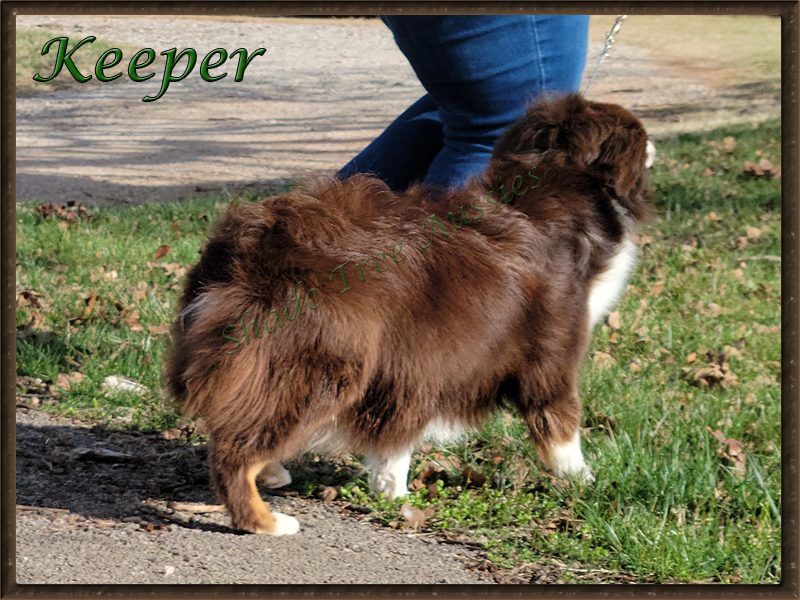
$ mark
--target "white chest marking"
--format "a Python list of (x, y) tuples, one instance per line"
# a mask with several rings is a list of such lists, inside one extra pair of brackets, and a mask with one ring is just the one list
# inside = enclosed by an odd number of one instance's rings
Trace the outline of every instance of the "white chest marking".
[(637, 251), (636, 246), (632, 240), (626, 237), (612, 259), (608, 268), (597, 276), (591, 284), (588, 303), (590, 320), (590, 329), (594, 327), (608, 310), (613, 307), (625, 289), (628, 279), (635, 265)]

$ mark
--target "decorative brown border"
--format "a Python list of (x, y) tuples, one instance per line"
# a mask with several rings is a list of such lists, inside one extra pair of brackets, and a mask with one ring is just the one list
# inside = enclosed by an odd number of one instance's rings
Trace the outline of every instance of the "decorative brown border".
[[(0, 394), (0, 572), (0, 596), (37, 598), (90, 596), (143, 598), (266, 597), (299, 598), (311, 595), (323, 597), (545, 597), (555, 596), (598, 597), (798, 598), (798, 533), (798, 355), (800, 266), (797, 259), (800, 242), (798, 195), (799, 152), (798, 83), (800, 79), (800, 52), (798, 19), (800, 7), (797, 2), (766, 1), (722, 2), (655, 1), (651, 2), (464, 2), (329, 2), (161, 1), (142, 0), (137, 2), (11, 1), (0, 3), (0, 160)], [(540, 13), (612, 15), (621, 13), (646, 15), (669, 14), (781, 15), (782, 56), (782, 163), (797, 167), (785, 169), (782, 179), (782, 366), (782, 584), (778, 585), (734, 585), (532, 586), (365, 586), (319, 585), (167, 586), (17, 585), (15, 581), (15, 262), (15, 15), (48, 14), (185, 15), (208, 14), (243, 15), (319, 15), (442, 14), (501, 14)]]

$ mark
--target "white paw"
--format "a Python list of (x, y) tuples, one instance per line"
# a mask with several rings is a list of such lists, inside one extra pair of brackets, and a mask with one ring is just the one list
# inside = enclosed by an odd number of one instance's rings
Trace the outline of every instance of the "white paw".
[(276, 528), (273, 534), (277, 536), (286, 535), (292, 535), (297, 533), (300, 529), (299, 521), (295, 518), (284, 514), (275, 512), (276, 513), (272, 513), (276, 520)]
[(384, 494), (389, 498), (398, 498), (408, 494), (408, 470), (411, 457), (411, 449), (409, 448), (387, 458), (379, 458), (372, 456), (367, 457), (366, 464), (370, 472), (370, 488), (377, 495)]
[(408, 494), (407, 484), (404, 478), (401, 482), (393, 473), (382, 473), (373, 473), (370, 478), (370, 489), (377, 495), (384, 494), (388, 498), (397, 498), (402, 497)]
[(553, 446), (552, 451), (552, 469), (554, 474), (560, 478), (572, 478), (587, 484), (593, 482), (594, 478), (590, 467), (586, 464), (581, 450), (580, 437), (580, 430), (578, 430), (568, 442), (564, 444)]
[(257, 477), (257, 481), (266, 487), (274, 489), (282, 487), (291, 483), (292, 479), (290, 473), (279, 463), (273, 463), (266, 466)]
[(584, 463), (582, 465), (573, 467), (567, 470), (560, 469), (556, 469), (554, 474), (558, 477), (565, 479), (573, 479), (584, 484), (592, 484), (595, 480), (591, 468)]

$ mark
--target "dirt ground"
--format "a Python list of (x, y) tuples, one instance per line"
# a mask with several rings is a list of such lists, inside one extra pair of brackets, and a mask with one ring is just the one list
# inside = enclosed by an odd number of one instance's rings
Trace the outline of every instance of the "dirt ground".
[[(242, 82), (236, 83), (231, 75), (216, 83), (203, 82), (197, 69), (184, 80), (173, 84), (159, 101), (145, 103), (140, 99), (159, 90), (161, 73), (146, 83), (133, 83), (125, 76), (116, 82), (42, 93), (17, 99), (17, 201), (80, 201), (90, 205), (135, 203), (182, 198), (201, 193), (267, 188), (307, 174), (333, 174), (381, 132), (385, 126), (425, 92), (380, 20), (334, 19), (19, 16), (16, 28), (52, 31), (79, 39), (89, 34), (142, 48), (196, 48), (199, 58), (214, 48), (266, 48), (266, 54), (253, 60)], [(780, 114), (779, 94), (774, 85), (746, 85), (725, 88), (713, 87), (704, 72), (663, 61), (651, 51), (618, 43), (590, 89), (589, 98), (622, 104), (640, 117), (655, 138), (676, 131), (707, 129), (723, 123), (753, 121)], [(590, 76), (603, 45), (591, 43), (584, 81)]]
[(302, 530), (294, 536), (278, 537), (240, 534), (230, 529), (227, 513), (189, 512), (187, 505), (214, 505), (216, 501), (210, 488), (205, 444), (163, 439), (159, 433), (117, 430), (59, 417), (30, 408), (18, 401), (16, 420), (17, 467), (16, 580), (19, 584), (538, 584), (564, 583), (566, 570), (585, 582), (634, 583), (629, 575), (588, 568), (548, 559), (523, 565), (513, 570), (500, 569), (486, 559), (486, 550), (461, 534), (438, 535), (392, 530), (375, 521), (372, 515), (341, 500), (329, 502), (299, 498), (296, 493), (262, 489), (262, 496), (275, 510), (298, 517)]
[(344, 504), (314, 502), (263, 493), (274, 508), (301, 520), (301, 533), (287, 537), (240, 535), (230, 529), (226, 513), (193, 514), (170, 508), (172, 502), (216, 504), (209, 485), (205, 445), (166, 441), (157, 434), (115, 431), (20, 407), (17, 413), (17, 583), (150, 584), (171, 583), (259, 584), (434, 583), (467, 584), (493, 582), (489, 575), (466, 566), (480, 567), (483, 559), (466, 545), (441, 544), (434, 539), (399, 534), (370, 524), (370, 516), (348, 510)]

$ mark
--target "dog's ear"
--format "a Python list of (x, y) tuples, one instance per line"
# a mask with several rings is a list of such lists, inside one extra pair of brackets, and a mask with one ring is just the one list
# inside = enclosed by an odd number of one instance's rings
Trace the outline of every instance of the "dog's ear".
[(600, 146), (597, 157), (591, 164), (591, 168), (597, 172), (614, 190), (617, 196), (624, 198), (630, 195), (637, 183), (644, 176), (647, 153), (647, 139), (643, 129), (626, 127), (617, 124)]
[(493, 167), (497, 170), (506, 169), (509, 163), (535, 164), (544, 161), (558, 166), (575, 168), (596, 178), (612, 191), (623, 206), (631, 205), (631, 213), (639, 214), (635, 207), (641, 203), (633, 199), (632, 195), (640, 196), (646, 185), (644, 174), (647, 155), (645, 130), (636, 118), (618, 105), (591, 102), (576, 93), (558, 98), (543, 97), (528, 107), (526, 114), (503, 134), (496, 144), (492, 156)]
[(647, 149), (647, 136), (644, 129), (636, 118), (618, 105), (587, 102), (581, 98), (581, 104), (574, 104), (574, 110), (565, 123), (568, 141), (568, 152), (579, 167), (586, 168), (613, 190), (618, 200), (624, 205), (637, 203), (632, 200), (628, 202), (634, 192), (646, 178), (645, 173), (648, 154)]
[(620, 119), (625, 117), (636, 124), (635, 119), (622, 109), (615, 113), (614, 106), (591, 103), (575, 93), (558, 98), (543, 96), (528, 107), (524, 116), (510, 127), (501, 137), (494, 147), (493, 158), (499, 161), (511, 158), (523, 161), (548, 153), (559, 164), (571, 164), (584, 169), (601, 159), (605, 164), (613, 161), (614, 148), (605, 146), (609, 140), (620, 132)]

